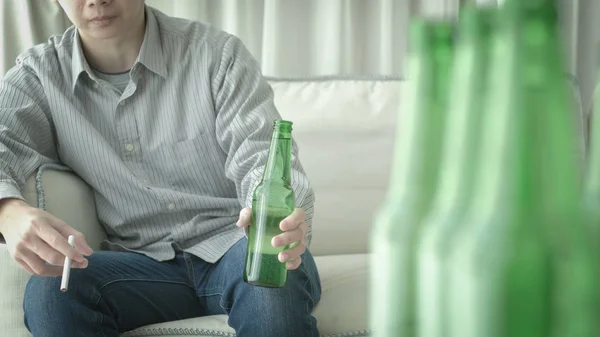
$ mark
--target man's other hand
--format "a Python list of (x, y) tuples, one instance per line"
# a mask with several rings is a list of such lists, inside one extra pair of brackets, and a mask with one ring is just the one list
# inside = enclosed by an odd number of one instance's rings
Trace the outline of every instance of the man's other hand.
[[(304, 238), (308, 230), (308, 226), (306, 223), (306, 212), (301, 208), (296, 208), (290, 215), (281, 221), (279, 227), (284, 233), (274, 237), (270, 243), (275, 247), (283, 247), (291, 244), (290, 248), (279, 253), (278, 258), (280, 262), (285, 262), (287, 270), (296, 270), (300, 265), (302, 260), (301, 256), (306, 250)], [(243, 208), (238, 219), (237, 226), (243, 228), (247, 232), (252, 214), (251, 208)]]

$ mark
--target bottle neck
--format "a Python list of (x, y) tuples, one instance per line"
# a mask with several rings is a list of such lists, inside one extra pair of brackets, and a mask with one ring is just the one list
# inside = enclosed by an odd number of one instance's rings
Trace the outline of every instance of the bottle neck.
[(483, 120), (489, 111), (483, 105), (483, 101), (488, 85), (488, 72), (492, 46), (490, 42), (493, 36), (495, 19), (497, 12), (497, 7), (476, 8), (473, 3), (466, 4), (461, 13), (459, 36), (456, 48), (452, 79), (451, 98), (448, 113), (445, 146), (443, 153), (443, 162), (440, 177), (440, 184), (437, 207), (450, 211), (454, 208), (469, 202), (473, 189), (473, 178), (478, 170), (479, 164), (477, 155), (482, 140), (485, 136), (481, 133)]
[(512, 89), (513, 113), (512, 130), (515, 141), (514, 145), (516, 177), (513, 181), (512, 190), (517, 197), (513, 201), (522, 212), (547, 216), (551, 214), (563, 214), (576, 208), (580, 197), (579, 160), (574, 113), (571, 102), (571, 92), (564, 74), (565, 64), (563, 58), (557, 11), (553, 0), (507, 0), (503, 22), (507, 31), (506, 38), (513, 41), (510, 52), (516, 61), (514, 68), (509, 70), (512, 75)]
[(409, 196), (415, 199), (427, 199), (436, 187), (442, 146), (442, 137), (444, 128), (452, 62), (453, 22), (428, 22), (420, 20), (413, 22), (411, 29), (411, 54), (409, 58), (409, 80), (403, 88), (402, 99), (405, 108), (400, 112), (397, 142), (395, 148), (395, 160), (389, 193), (389, 200), (394, 203)]
[(263, 177), (263, 182), (275, 183), (279, 182), (287, 186), (291, 185), (291, 157), (292, 143), (291, 132), (288, 130), (283, 130), (276, 125), (274, 129), (270, 146), (269, 155)]
[[(538, 2), (547, 4), (531, 11), (530, 21), (524, 28), (525, 44), (526, 48), (520, 51), (525, 55), (529, 55), (530, 64), (526, 64), (523, 72), (525, 88), (522, 92), (526, 100), (531, 100), (531, 106), (527, 107), (527, 112), (533, 117), (529, 121), (541, 130), (541, 139), (532, 144), (531, 152), (536, 152), (539, 159), (538, 176), (542, 179), (541, 184), (548, 187), (547, 191), (540, 191), (547, 199), (549, 209), (558, 209), (562, 206), (573, 205), (580, 197), (580, 179), (581, 167), (578, 137), (575, 132), (576, 128), (576, 115), (572, 103), (572, 92), (564, 75), (565, 64), (563, 56), (563, 48), (559, 30), (558, 14), (554, 1), (538, 0)], [(542, 150), (538, 144), (543, 144)], [(533, 33), (537, 32), (539, 36)]]
[(475, 207), (490, 212), (506, 207), (515, 207), (526, 215), (551, 209), (558, 210), (573, 206), (577, 199), (577, 173), (575, 157), (574, 113), (570, 109), (567, 82), (564, 76), (557, 22), (553, 5), (543, 6), (537, 4), (548, 0), (508, 0), (499, 12), (498, 25), (493, 44), (493, 58), (490, 64), (490, 83), (493, 89), (488, 93), (486, 107), (487, 113), (481, 158), (482, 167), (477, 184), (479, 194), (472, 199), (477, 203), (484, 203)]
[[(515, 47), (515, 41), (507, 37), (505, 28), (507, 24), (501, 23), (490, 36), (490, 57), (487, 69), (487, 87), (483, 96), (482, 109), (486, 113), (482, 116), (481, 145), (477, 153), (478, 159), (477, 170), (474, 176), (474, 190), (472, 198), (473, 205), (471, 209), (477, 210), (479, 214), (489, 216), (500, 209), (505, 209), (506, 199), (502, 197), (507, 193), (502, 193), (507, 187), (509, 182), (514, 178), (511, 149), (513, 140), (510, 136), (511, 121), (515, 115), (513, 105), (512, 74), (516, 64), (515, 55), (512, 51)], [(506, 18), (499, 13), (498, 22)]]

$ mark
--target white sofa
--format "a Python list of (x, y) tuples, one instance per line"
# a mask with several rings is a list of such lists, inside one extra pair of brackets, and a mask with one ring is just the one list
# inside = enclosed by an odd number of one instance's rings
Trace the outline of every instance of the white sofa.
[[(317, 198), (313, 225), (314, 231), (311, 251), (315, 255), (322, 281), (322, 299), (314, 311), (322, 335), (330, 337), (369, 336), (368, 317), (369, 306), (368, 293), (369, 235), (374, 213), (383, 200), (389, 176), (399, 102), (399, 94), (402, 81), (394, 79), (343, 79), (322, 78), (309, 80), (293, 80), (269, 79), (275, 93), (276, 104), (283, 118), (294, 121), (294, 135), (299, 145), (301, 159), (313, 184)], [(29, 181), (22, 192), (29, 203), (47, 210), (83, 232), (95, 250), (105, 235), (96, 217), (93, 196), (89, 187), (74, 174), (51, 166), (41, 168)], [(4, 246), (0, 246), (0, 336), (13, 337), (30, 336), (23, 324), (22, 299), (28, 276), (10, 257)], [(141, 327), (122, 336), (235, 336), (234, 331), (226, 324), (226, 316), (212, 316)]]

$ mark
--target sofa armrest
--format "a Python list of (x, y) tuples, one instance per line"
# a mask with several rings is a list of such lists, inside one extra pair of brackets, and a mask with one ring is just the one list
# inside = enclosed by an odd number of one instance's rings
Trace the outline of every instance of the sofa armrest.
[(93, 192), (90, 186), (75, 174), (63, 167), (55, 165), (47, 165), (40, 168), (37, 173), (28, 179), (22, 195), (31, 206), (42, 208), (65, 222), (70, 226), (84, 234), (87, 241), (92, 249), (99, 250), (101, 242), (106, 238), (106, 233), (103, 227), (99, 222), (95, 205)]

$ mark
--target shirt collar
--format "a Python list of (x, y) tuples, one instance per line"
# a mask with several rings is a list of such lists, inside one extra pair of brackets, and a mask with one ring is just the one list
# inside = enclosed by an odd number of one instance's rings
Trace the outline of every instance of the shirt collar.
[(72, 60), (72, 76), (73, 80), (72, 83), (72, 89), (74, 90), (78, 80), (81, 73), (85, 71), (91, 76), (93, 74), (87, 61), (84, 56), (80, 39), (79, 33), (77, 28), (74, 29)]
[(153, 11), (150, 7), (146, 6), (146, 30), (144, 40), (141, 47), (140, 52), (136, 61), (144, 65), (148, 69), (164, 78), (167, 76), (167, 71), (165, 59), (163, 54), (161, 36), (159, 29), (159, 23)]
[[(162, 48), (161, 38), (157, 19), (152, 10), (147, 5), (145, 10), (146, 16), (146, 25), (144, 39), (135, 63), (139, 63), (143, 65), (149, 70), (159, 75), (165, 79), (167, 75), (167, 70)], [(81, 73), (85, 71), (92, 79), (94, 76), (88, 63), (84, 56), (78, 29), (74, 28), (74, 39), (72, 55), (72, 75), (73, 80), (72, 89), (74, 90)]]

